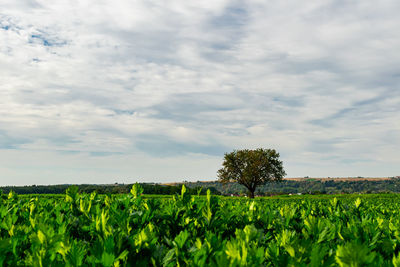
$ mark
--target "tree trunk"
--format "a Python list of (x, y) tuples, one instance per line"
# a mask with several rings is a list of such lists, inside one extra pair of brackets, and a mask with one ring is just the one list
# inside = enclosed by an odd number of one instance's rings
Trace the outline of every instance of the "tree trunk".
[(255, 190), (250, 190), (249, 188), (248, 197), (250, 198), (254, 198), (254, 194)]

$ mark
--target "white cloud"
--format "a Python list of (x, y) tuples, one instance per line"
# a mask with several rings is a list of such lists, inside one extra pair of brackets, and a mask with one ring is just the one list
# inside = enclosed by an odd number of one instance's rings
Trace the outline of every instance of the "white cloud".
[[(113, 179), (114, 174), (138, 178), (133, 171), (138, 167), (141, 175), (157, 181), (162, 173), (171, 178), (213, 179), (224, 152), (237, 148), (272, 147), (280, 150), (288, 176), (398, 175), (396, 149), (399, 145), (399, 76), (400, 58), (397, 52), (400, 42), (398, 11), (399, 5), (396, 1), (385, 1), (379, 4), (366, 1), (341, 2), (329, 1), (290, 2), (274, 1), (206, 1), (195, 3), (175, 0), (163, 3), (159, 1), (0, 1), (0, 157), (8, 159), (4, 169), (5, 185), (18, 176), (19, 182), (30, 184), (35, 177), (43, 177), (42, 183), (52, 183), (52, 177), (93, 182), (91, 176)], [(46, 164), (28, 163), (30, 155), (39, 155)], [(127, 167), (130, 156), (139, 154), (147, 156), (135, 157), (135, 168)], [(196, 168), (197, 157), (202, 157), (202, 168)], [(180, 160), (185, 162), (177, 173), (175, 168)], [(83, 171), (84, 164), (91, 165), (90, 171)], [(139, 168), (153, 161), (152, 168)], [(81, 167), (72, 172), (67, 172), (76, 165)], [(26, 159), (21, 165), (16, 158)], [(93, 167), (101, 161), (99, 169)]]

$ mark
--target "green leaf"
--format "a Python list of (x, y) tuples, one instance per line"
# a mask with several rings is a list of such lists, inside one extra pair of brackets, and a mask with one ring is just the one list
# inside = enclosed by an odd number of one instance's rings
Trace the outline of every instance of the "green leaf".
[(66, 201), (69, 202), (74, 202), (77, 198), (78, 193), (79, 189), (78, 186), (74, 185), (69, 187), (68, 188), (66, 191)]
[(400, 252), (396, 257), (394, 254), (392, 261), (392, 262), (394, 266), (395, 267), (400, 267)]
[(329, 231), (329, 227), (326, 227), (320, 232), (317, 243), (320, 243), (326, 240), (326, 237)]
[(16, 198), (16, 196), (17, 196), (15, 192), (11, 190), (8, 195), (8, 199), (10, 200)]
[(336, 253), (336, 261), (340, 266), (345, 267), (350, 267), (363, 266), (366, 264), (371, 264), (376, 256), (375, 252), (370, 252), (367, 246), (362, 245), (355, 243), (348, 243), (343, 246), (338, 246)]
[(102, 256), (99, 263), (100, 263), (105, 267), (107, 267), (112, 266), (115, 260), (115, 258), (114, 254), (109, 253), (105, 252), (103, 252)]
[(183, 248), (188, 239), (190, 234), (189, 233), (187, 230), (183, 230), (185, 231), (181, 231), (175, 238), (174, 241), (179, 249)]
[(183, 183), (181, 190), (181, 197), (183, 198), (187, 190), (185, 185)]
[(295, 257), (295, 249), (291, 246), (285, 246), (285, 249), (291, 257)]
[(70, 266), (81, 266), (83, 263), (84, 258), (86, 254), (86, 248), (82, 245), (80, 244), (76, 241), (74, 241), (71, 246), (71, 248), (67, 255), (68, 263), (72, 265)]
[(40, 230), (38, 230), (37, 235), (38, 238), (41, 244), (44, 244), (46, 241), (46, 237), (44, 233)]
[(141, 185), (137, 183), (136, 183), (132, 186), (131, 191), (130, 191), (134, 198), (137, 198), (143, 193), (143, 189)]
[(356, 208), (360, 208), (358, 207), (360, 206), (362, 202), (360, 198), (357, 198), (355, 202), (356, 203), (354, 203)]
[(163, 265), (166, 266), (171, 262), (174, 260), (175, 250), (176, 249), (170, 249), (166, 254), (163, 259)]
[(313, 267), (318, 267), (323, 265), (324, 261), (324, 257), (327, 255), (329, 248), (316, 244), (314, 244), (311, 251), (311, 261), (310, 266)]

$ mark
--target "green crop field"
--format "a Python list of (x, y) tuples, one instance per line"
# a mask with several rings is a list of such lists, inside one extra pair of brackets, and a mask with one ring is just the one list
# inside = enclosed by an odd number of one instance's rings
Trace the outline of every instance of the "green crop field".
[(0, 195), (0, 266), (338, 266), (400, 266), (400, 197), (393, 194), (369, 195), (313, 196), (300, 196), (250, 199), (213, 196), (209, 194), (205, 197), (189, 195), (183, 186), (182, 194), (169, 197), (158, 197), (142, 196), (140, 186), (135, 185), (129, 195), (114, 195), (78, 194), (75, 187), (70, 188), (65, 195), (39, 195), (19, 196), (13, 193)]

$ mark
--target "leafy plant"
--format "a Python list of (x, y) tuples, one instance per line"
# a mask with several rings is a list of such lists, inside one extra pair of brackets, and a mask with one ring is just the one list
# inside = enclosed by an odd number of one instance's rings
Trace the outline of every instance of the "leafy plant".
[(64, 197), (55, 195), (41, 196), (34, 195), (24, 196), (11, 193), (0, 196), (0, 266), (289, 266), (400, 266), (400, 218), (397, 213), (400, 208), (400, 195), (369, 196), (351, 195), (319, 198), (304, 196), (293, 198), (260, 198), (253, 200), (215, 196), (208, 191), (206, 196), (191, 195), (184, 185), (181, 192), (169, 198), (143, 196), (143, 190), (139, 184), (134, 184), (130, 194), (116, 195), (80, 194), (75, 186), (68, 189)]

